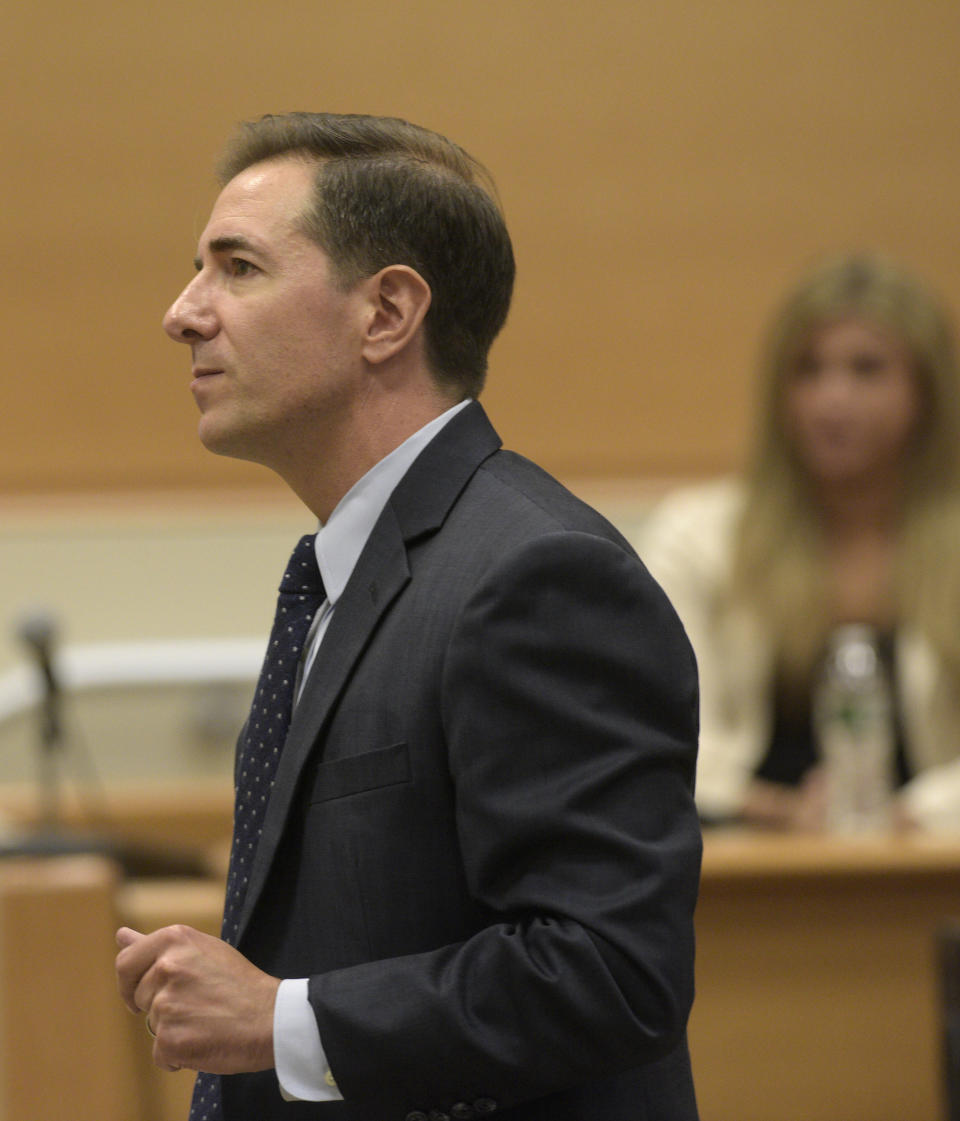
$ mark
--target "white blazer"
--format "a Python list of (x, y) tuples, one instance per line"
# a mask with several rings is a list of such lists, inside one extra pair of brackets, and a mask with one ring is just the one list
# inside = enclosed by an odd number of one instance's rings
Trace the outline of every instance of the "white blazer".
[[(758, 613), (728, 607), (734, 535), (745, 497), (740, 481), (728, 478), (675, 491), (659, 503), (634, 536), (633, 544), (676, 608), (697, 655), (700, 674), (701, 728), (696, 800), (705, 816), (728, 816), (738, 811), (750, 782), (768, 747), (772, 720), (772, 680), (774, 669), (772, 642)], [(915, 777), (901, 792), (907, 810), (914, 819), (931, 831), (960, 830), (960, 692), (923, 636), (905, 627), (896, 634), (897, 689), (901, 706), (908, 761)]]

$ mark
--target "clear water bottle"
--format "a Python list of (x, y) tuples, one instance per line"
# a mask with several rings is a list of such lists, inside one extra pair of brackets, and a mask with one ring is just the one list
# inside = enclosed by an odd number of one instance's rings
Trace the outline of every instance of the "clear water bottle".
[(878, 651), (875, 632), (865, 625), (843, 625), (833, 633), (814, 699), (814, 722), (825, 773), (827, 828), (841, 833), (858, 833), (883, 830), (889, 827), (893, 792), (894, 748), (891, 687)]

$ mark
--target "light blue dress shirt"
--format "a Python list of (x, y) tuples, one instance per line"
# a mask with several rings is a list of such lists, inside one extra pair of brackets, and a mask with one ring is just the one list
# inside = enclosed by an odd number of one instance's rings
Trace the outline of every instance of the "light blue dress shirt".
[[(369, 470), (342, 498), (326, 523), (318, 528), (315, 546), (318, 564), (327, 596), (310, 633), (301, 669), (298, 697), (311, 671), (335, 606), (347, 583), (373, 529), (392, 492), (423, 449), (456, 413), (470, 402), (466, 399), (429, 422)], [(309, 1101), (342, 1100), (326, 1059), (313, 1010), (308, 999), (308, 978), (281, 980), (274, 1009), (274, 1055), (280, 1089), (284, 1099)]]

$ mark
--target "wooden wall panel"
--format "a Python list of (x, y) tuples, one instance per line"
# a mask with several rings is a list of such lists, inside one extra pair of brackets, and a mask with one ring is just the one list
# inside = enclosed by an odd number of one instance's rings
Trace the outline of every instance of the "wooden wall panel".
[(43, 5), (12, 4), (0, 42), (4, 171), (0, 179), (0, 402), (0, 494), (256, 484), (265, 478), (258, 468), (211, 457), (198, 446), (184, 359), (158, 329), (162, 310), (188, 276), (195, 240), (213, 195), (209, 168), (233, 122), (271, 110), (315, 108), (395, 113), (448, 132), (490, 165), (497, 179), (515, 238), (520, 270), (515, 310), (495, 353), (487, 402), (505, 437), (565, 476), (693, 475), (724, 469), (739, 461), (750, 421), (750, 366), (758, 330), (779, 292), (809, 258), (836, 248), (875, 244), (899, 254), (941, 288), (952, 307), (960, 307), (958, 224), (960, 84), (954, 80), (960, 9), (952, 0), (817, 0), (801, 5), (754, 0), (681, 0), (668, 6), (644, 0), (518, 0), (510, 4), (424, 0), (400, 7), (376, 0), (331, 5), (302, 0), (266, 7), (252, 0), (203, 4), (53, 0)]

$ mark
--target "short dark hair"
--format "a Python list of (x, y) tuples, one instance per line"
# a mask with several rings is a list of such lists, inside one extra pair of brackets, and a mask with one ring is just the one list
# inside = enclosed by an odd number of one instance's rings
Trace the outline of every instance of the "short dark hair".
[(217, 168), (221, 185), (255, 163), (288, 155), (318, 162), (312, 206), (305, 217), (306, 232), (329, 256), (340, 281), (347, 287), (393, 263), (415, 268), (431, 288), (431, 304), (424, 323), (427, 360), (439, 386), (456, 388), (462, 396), (477, 396), (484, 383), (489, 349), (507, 317), (516, 270), (511, 243), (490, 175), (471, 155), (443, 136), (397, 118), (301, 112), (267, 116), (241, 125)]

